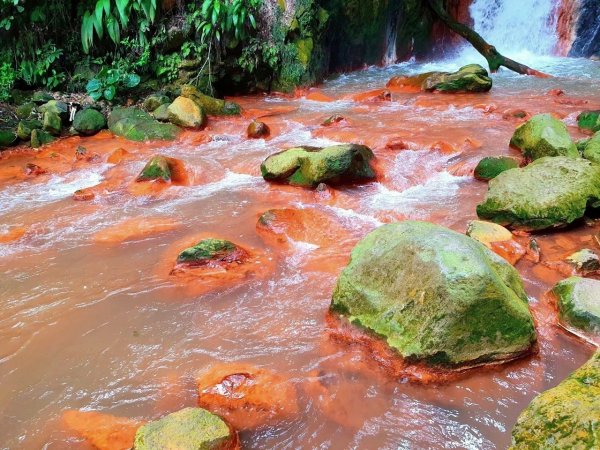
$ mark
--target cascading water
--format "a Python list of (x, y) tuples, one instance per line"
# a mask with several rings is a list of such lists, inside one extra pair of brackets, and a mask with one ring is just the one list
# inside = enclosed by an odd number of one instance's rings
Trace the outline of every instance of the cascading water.
[(474, 29), (501, 52), (509, 56), (527, 53), (538, 55), (551, 55), (555, 53), (558, 44), (557, 21), (557, 14), (558, 0), (474, 0), (470, 8), (470, 14), (474, 24)]

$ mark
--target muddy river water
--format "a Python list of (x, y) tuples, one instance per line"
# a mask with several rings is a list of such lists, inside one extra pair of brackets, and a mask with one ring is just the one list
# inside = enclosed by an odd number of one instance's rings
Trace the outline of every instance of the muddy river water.
[[(326, 316), (336, 278), (356, 241), (380, 224), (407, 219), (430, 221), (464, 232), (488, 186), (472, 177), (473, 168), (484, 155), (519, 155), (507, 145), (519, 121), (509, 110), (520, 109), (531, 115), (547, 111), (563, 118), (574, 138), (582, 137), (574, 121), (580, 110), (600, 108), (600, 64), (589, 60), (537, 58), (535, 67), (555, 77), (544, 79), (520, 76), (507, 72), (494, 75), (494, 88), (489, 94), (449, 95), (394, 91), (390, 102), (377, 99), (390, 76), (459, 67), (463, 59), (423, 64), (411, 62), (385, 68), (372, 68), (332, 78), (317, 88), (290, 96), (275, 95), (238, 98), (245, 117), (211, 120), (204, 131), (183, 133), (177, 141), (140, 144), (117, 138), (106, 130), (91, 138), (70, 137), (47, 146), (39, 153), (13, 152), (0, 157), (0, 448), (39, 449), (92, 448), (64, 425), (60, 418), (65, 410), (89, 410), (147, 420), (196, 404), (195, 374), (214, 363), (243, 362), (288, 375), (299, 390), (300, 412), (294, 418), (240, 435), (244, 448), (295, 449), (505, 449), (517, 416), (538, 392), (554, 386), (591, 356), (595, 348), (557, 327), (544, 293), (564, 275), (524, 259), (518, 263), (538, 327), (539, 353), (497, 368), (476, 370), (453, 383), (420, 385), (391, 377), (343, 347), (330, 345), (326, 331)], [(260, 176), (260, 162), (272, 153), (297, 145), (326, 145), (341, 142), (363, 143), (375, 150), (379, 181), (321, 192), (268, 184)], [(223, 237), (265, 252), (260, 275), (203, 292), (170, 280), (163, 273), (177, 244), (201, 234)], [(150, 156), (159, 153), (183, 161), (188, 180), (158, 192), (137, 192), (131, 184)], [(590, 223), (537, 237), (543, 260), (559, 259), (579, 248), (597, 246), (592, 237), (600, 226)], [(289, 226), (286, 240), (272, 240), (256, 231), (258, 216), (272, 208), (296, 208), (306, 227)], [(316, 370), (336, 378), (326, 398), (316, 399), (305, 386)], [(272, 128), (267, 140), (248, 140), (244, 134), (250, 119), (259, 117)], [(73, 191), (96, 185), (94, 201), (73, 201)], [(36, 164), (48, 172), (36, 176), (25, 175), (26, 164)], [(328, 128), (320, 123), (335, 113), (346, 119)], [(126, 150), (121, 157), (108, 158), (118, 147)], [(76, 158), (78, 146), (85, 147), (87, 156)], [(331, 418), (331, 403), (341, 415)]]

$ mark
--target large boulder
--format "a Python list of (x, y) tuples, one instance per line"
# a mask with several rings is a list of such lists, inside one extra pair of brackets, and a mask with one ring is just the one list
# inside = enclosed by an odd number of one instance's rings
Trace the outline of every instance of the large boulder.
[(571, 277), (560, 282), (554, 287), (552, 291), (556, 298), (560, 320), (567, 326), (583, 330), (600, 336), (600, 281), (587, 278), (575, 277)]
[(62, 121), (68, 121), (69, 117), (69, 106), (64, 102), (55, 100), (51, 100), (46, 103), (38, 107), (38, 111), (42, 114), (49, 112), (54, 113), (59, 115)]
[(503, 172), (491, 181), (484, 202), (477, 206), (477, 214), (482, 219), (492, 221), (502, 225), (531, 230), (539, 230), (569, 224), (583, 216), (588, 206), (600, 199), (600, 167), (582, 158), (546, 157), (535, 161), (525, 168), (513, 169)]
[(172, 124), (161, 123), (156, 120), (146, 112), (138, 108), (114, 108), (111, 113), (108, 120), (108, 128), (115, 134), (134, 141), (163, 140), (174, 140), (179, 132), (179, 128)]
[(451, 92), (486, 92), (491, 89), (493, 83), (486, 69), (477, 64), (471, 64), (462, 67), (456, 72), (451, 73), (441, 72), (434, 72), (424, 79), (421, 86), (423, 90), (428, 91)]
[(308, 147), (296, 147), (270, 156), (260, 165), (263, 178), (268, 181), (287, 182), (294, 185), (315, 187), (320, 183), (340, 184), (346, 182), (355, 182), (375, 179), (375, 173), (370, 163), (374, 158), (373, 152), (367, 146), (352, 144), (344, 144), (324, 148)]
[(103, 114), (97, 110), (92, 108), (88, 108), (83, 110), (78, 111), (75, 115), (73, 123), (73, 128), (80, 134), (88, 136), (95, 134), (106, 127), (106, 120)]
[(581, 145), (583, 157), (595, 163), (600, 164), (600, 133), (596, 133), (594, 136), (589, 139), (583, 140), (581, 141)]
[(168, 107), (168, 117), (171, 123), (186, 128), (200, 129), (205, 125), (206, 117), (201, 107), (197, 105), (194, 101), (188, 98), (180, 96), (175, 99)]
[(57, 113), (50, 111), (46, 111), (43, 115), (43, 130), (53, 135), (60, 135), (62, 124), (61, 116)]
[(538, 159), (547, 156), (566, 156), (575, 158), (579, 156), (578, 148), (570, 136), (564, 123), (549, 114), (541, 114), (533, 117), (525, 123), (519, 126), (515, 131), (510, 141), (510, 145), (521, 150), (524, 156), (532, 160)]
[(43, 123), (35, 118), (30, 120), (21, 120), (18, 125), (17, 130), (17, 134), (20, 140), (28, 140), (31, 138), (31, 134), (34, 129), (42, 129)]
[(189, 85), (184, 85), (181, 89), (181, 96), (188, 98), (192, 100), (201, 107), (204, 112), (209, 115), (221, 116), (224, 115), (241, 115), (241, 108), (237, 103), (214, 98), (201, 93), (196, 87)]
[(31, 140), (30, 144), (32, 148), (38, 148), (51, 142), (56, 139), (49, 133), (43, 130), (39, 129), (34, 129), (31, 133)]
[(517, 271), (504, 260), (480, 243), (466, 236), (430, 223), (407, 221), (382, 226), (365, 237), (352, 251), (350, 262), (339, 277), (330, 309), (380, 336), (403, 357), (411, 361), (422, 361), (429, 364), (450, 367), (466, 367), (488, 362), (509, 360), (529, 352), (536, 340), (536, 333), (521, 279)]
[(16, 108), (15, 113), (17, 116), (17, 118), (21, 120), (28, 119), (32, 116), (36, 108), (36, 104), (32, 102), (28, 102), (21, 105)]
[(238, 448), (238, 438), (236, 433), (219, 417), (201, 408), (187, 408), (168, 415), (159, 420), (141, 426), (136, 433), (133, 450), (142, 450), (175, 449), (180, 450), (232, 450)]
[(482, 181), (488, 181), (494, 178), (501, 173), (507, 170), (519, 167), (519, 162), (514, 158), (501, 156), (499, 157), (485, 157), (479, 162), (474, 171), (475, 178)]
[(17, 141), (18, 136), (16, 130), (7, 128), (3, 128), (5, 129), (0, 129), (0, 148), (3, 147), (7, 147), (13, 144)]
[(509, 450), (522, 450), (545, 449), (564, 450), (579, 449), (583, 450), (600, 448), (600, 350), (585, 364), (574, 372), (556, 387), (538, 395), (521, 414), (512, 432), (512, 445)]

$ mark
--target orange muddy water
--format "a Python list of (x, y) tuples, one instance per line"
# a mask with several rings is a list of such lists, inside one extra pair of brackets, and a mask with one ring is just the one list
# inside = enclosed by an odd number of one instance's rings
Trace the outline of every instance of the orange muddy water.
[[(486, 183), (474, 180), (471, 170), (484, 155), (519, 155), (507, 145), (519, 121), (515, 109), (531, 115), (548, 111), (565, 120), (574, 138), (584, 137), (575, 128), (575, 116), (583, 109), (600, 109), (600, 65), (591, 61), (545, 58), (535, 67), (556, 76), (547, 80), (502, 73), (494, 76), (494, 89), (487, 95), (436, 95), (390, 86), (391, 97), (381, 94), (391, 76), (458, 67), (459, 63), (403, 64), (384, 69), (374, 68), (333, 78), (320, 87), (291, 97), (267, 96), (238, 98), (245, 111), (243, 118), (211, 119), (205, 131), (183, 133), (177, 142), (134, 143), (104, 132), (89, 138), (72, 137), (58, 141), (35, 153), (26, 150), (5, 152), (0, 157), (0, 448), (88, 449), (107, 439), (106, 416), (91, 415), (83, 419), (65, 411), (82, 410), (121, 417), (123, 432), (113, 442), (131, 442), (132, 426), (198, 403), (197, 377), (210, 366), (255, 367), (284, 378), (297, 393), (287, 406), (279, 391), (273, 393), (285, 414), (263, 426), (242, 423), (242, 448), (297, 449), (411, 449), (422, 448), (483, 449), (506, 448), (517, 416), (538, 392), (553, 386), (591, 356), (593, 347), (558, 327), (554, 311), (544, 293), (564, 275), (544, 264), (584, 247), (599, 250), (593, 237), (600, 229), (593, 222), (537, 237), (543, 261), (537, 264), (524, 258), (516, 264), (526, 284), (539, 335), (539, 353), (494, 369), (480, 368), (447, 383), (418, 384), (391, 376), (374, 361), (330, 337), (327, 314), (334, 283), (356, 241), (382, 223), (410, 219), (431, 221), (464, 232), (486, 190)], [(358, 186), (315, 191), (265, 183), (260, 176), (260, 162), (270, 154), (295, 145), (323, 145), (350, 141), (371, 146), (377, 157), (378, 181)], [(194, 279), (169, 278), (177, 253), (199, 237), (227, 238), (258, 256), (236, 274), (194, 290)], [(157, 153), (177, 160), (177, 183), (151, 188), (133, 184), (148, 159)], [(246, 127), (257, 117), (272, 129), (269, 139), (247, 140)], [(275, 226), (256, 226), (260, 215), (274, 209)], [(246, 383), (249, 375), (231, 374), (228, 387)], [(81, 428), (100, 428), (95, 439), (82, 439)], [(344, 118), (327, 127), (320, 124), (335, 113)]]

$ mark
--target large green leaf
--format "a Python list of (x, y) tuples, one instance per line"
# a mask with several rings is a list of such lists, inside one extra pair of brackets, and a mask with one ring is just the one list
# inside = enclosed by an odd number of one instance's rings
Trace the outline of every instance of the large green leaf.
[(101, 99), (103, 94), (102, 95), (102, 91), (99, 90), (97, 91), (88, 92), (88, 95), (95, 101), (97, 101)]
[(108, 86), (103, 92), (104, 98), (109, 101), (112, 101), (114, 98), (116, 94), (116, 90), (115, 86)]
[(135, 87), (139, 84), (141, 80), (139, 76), (139, 75), (131, 73), (127, 74), (123, 77), (123, 85), (128, 88), (131, 88)]
[(89, 80), (86, 86), (86, 91), (90, 94), (95, 91), (100, 91), (102, 87), (102, 83), (97, 79), (96, 78)]

